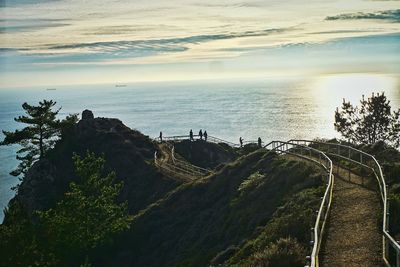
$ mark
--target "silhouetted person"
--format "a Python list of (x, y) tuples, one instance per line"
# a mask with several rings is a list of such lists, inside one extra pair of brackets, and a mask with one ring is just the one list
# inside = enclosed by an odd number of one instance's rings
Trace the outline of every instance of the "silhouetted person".
[(193, 136), (193, 132), (191, 128), (189, 135), (190, 137), (190, 141), (194, 141)]
[(162, 137), (163, 138), (162, 130), (161, 132), (160, 130), (159, 138), (161, 143), (163, 141)]
[(202, 141), (203, 137), (203, 133), (201, 129), (200, 128), (199, 135), (199, 136)]
[(207, 141), (207, 137), (208, 137), (207, 131), (204, 131), (204, 140)]
[(240, 146), (241, 147), (243, 147), (243, 138), (241, 137), (239, 138)]
[(260, 137), (258, 139), (258, 146), (260, 149), (262, 145), (262, 141)]

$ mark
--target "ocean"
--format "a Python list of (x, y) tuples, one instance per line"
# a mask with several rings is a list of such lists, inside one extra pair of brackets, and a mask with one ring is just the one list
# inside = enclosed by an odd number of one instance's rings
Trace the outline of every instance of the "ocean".
[[(54, 99), (61, 108), (60, 117), (64, 117), (70, 113), (80, 113), (85, 109), (91, 109), (96, 117), (105, 117), (118, 118), (126, 125), (152, 137), (157, 137), (161, 130), (165, 136), (188, 134), (191, 128), (196, 134), (200, 129), (207, 130), (208, 134), (237, 143), (240, 136), (245, 140), (255, 140), (260, 136), (264, 142), (275, 140), (286, 140), (296, 138), (306, 139), (339, 137), (333, 126), (335, 109), (342, 104), (342, 97), (354, 102), (359, 100), (362, 94), (369, 95), (373, 92), (385, 91), (394, 108), (400, 107), (400, 84), (398, 76), (365, 74), (305, 78), (285, 78), (263, 79), (248, 81), (237, 80), (227, 81), (177, 82), (129, 84), (124, 87), (117, 87), (113, 84), (91, 85), (57, 86), (55, 90), (48, 90), (44, 87), (28, 88), (0, 89), (0, 129), (10, 131), (22, 126), (12, 120), (23, 112), (21, 105), (24, 101), (34, 105), (44, 99)], [(11, 188), (18, 183), (18, 179), (8, 175), (18, 163), (14, 156), (18, 146), (2, 146), (0, 150), (0, 209), (3, 210), (15, 193)], [(0, 223), (4, 215), (0, 212)]]

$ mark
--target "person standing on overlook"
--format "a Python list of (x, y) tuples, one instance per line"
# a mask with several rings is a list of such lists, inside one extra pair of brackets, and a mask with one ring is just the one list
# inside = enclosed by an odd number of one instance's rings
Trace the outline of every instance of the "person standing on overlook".
[(204, 131), (204, 140), (207, 141), (207, 137), (208, 137), (207, 131)]
[(162, 137), (163, 138), (162, 130), (161, 132), (160, 130), (159, 138), (161, 143), (163, 141)]
[(194, 141), (193, 136), (193, 132), (191, 128), (189, 135), (190, 137), (190, 141)]
[(204, 139), (203, 138), (203, 134), (202, 129), (200, 129), (199, 134), (200, 140)]
[(262, 145), (262, 141), (260, 137), (258, 139), (258, 146), (260, 149)]
[(241, 147), (243, 147), (243, 138), (241, 137), (239, 138), (240, 146)]

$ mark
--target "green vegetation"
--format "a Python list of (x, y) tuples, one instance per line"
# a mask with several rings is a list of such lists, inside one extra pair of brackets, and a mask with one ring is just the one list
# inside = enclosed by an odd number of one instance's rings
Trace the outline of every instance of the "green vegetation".
[(389, 196), (390, 208), (390, 224), (391, 228), (390, 231), (395, 234), (398, 239), (400, 236), (400, 194), (394, 194), (394, 193)]
[(251, 189), (251, 188), (256, 186), (260, 183), (263, 178), (263, 176), (260, 172), (256, 172), (252, 174), (241, 183), (238, 189), (238, 191), (243, 192), (247, 189)]
[[(104, 265), (124, 263), (131, 266), (217, 266), (223, 264), (227, 266), (235, 266), (239, 263), (250, 267), (256, 254), (261, 254), (266, 250), (271, 250), (271, 261), (276, 253), (285, 253), (302, 256), (301, 263), (304, 264), (310, 236), (310, 230), (315, 220), (315, 211), (320, 203), (320, 198), (323, 194), (322, 180), (326, 173), (313, 164), (279, 156), (262, 149), (240, 158), (222, 168), (215, 176), (190, 184), (183, 185), (155, 205), (136, 216), (130, 231), (126, 233), (115, 251), (101, 259)], [(288, 247), (297, 251), (281, 249), (281, 238), (290, 240)], [(114, 262), (122, 255), (126, 256), (128, 261)], [(294, 256), (291, 261), (297, 267), (298, 257)], [(274, 243), (278, 244), (279, 249), (272, 251)], [(292, 245), (294, 241), (297, 245)]]
[(18, 149), (16, 158), (21, 161), (18, 167), (13, 171), (10, 174), (14, 176), (18, 176), (21, 174), (25, 174), (35, 161), (44, 157), (47, 151), (54, 146), (55, 143), (61, 135), (63, 130), (65, 130), (69, 127), (77, 122), (77, 115), (75, 114), (67, 116), (64, 120), (59, 120), (56, 118), (60, 110), (60, 109), (53, 111), (56, 102), (52, 101), (44, 100), (39, 102), (39, 106), (34, 106), (24, 103), (22, 107), (28, 115), (15, 118), (15, 121), (20, 123), (29, 124), (25, 128), (13, 132), (3, 131), (5, 138), (0, 144), (1, 145), (19, 144), (23, 147), (19, 150)]
[[(315, 221), (315, 211), (319, 205), (319, 197), (324, 193), (324, 188), (321, 186), (303, 190), (283, 201), (284, 205), (278, 207), (272, 218), (255, 237), (248, 240), (239, 248), (224, 262), (223, 266), (240, 266), (244, 267), (259, 266), (304, 266), (304, 260), (307, 253), (307, 246), (309, 241), (310, 229)], [(285, 253), (293, 255), (284, 259), (289, 261), (283, 261), (268, 265), (262, 265), (259, 261), (260, 258), (267, 257), (276, 257), (281, 253)], [(291, 244), (286, 251), (284, 248), (282, 252), (279, 248), (279, 244), (283, 237), (283, 244)]]
[(87, 153), (85, 159), (75, 155), (74, 160), (77, 174), (81, 179), (80, 183), (70, 183), (70, 189), (58, 203), (55, 207), (46, 211), (39, 211), (33, 214), (34, 218), (29, 218), (20, 205), (16, 201), (8, 209), (7, 220), (0, 228), (0, 256), (2, 260), (0, 265), (5, 266), (76, 266), (80, 264), (88, 266), (93, 255), (111, 245), (118, 234), (129, 229), (132, 218), (127, 211), (127, 203), (118, 203), (117, 198), (123, 186), (122, 182), (115, 184), (115, 173), (110, 173), (104, 176), (103, 171), (105, 161), (104, 158), (98, 158), (92, 153)]
[[(360, 107), (354, 106), (349, 102), (344, 101), (340, 112), (338, 109), (335, 113), (335, 128), (351, 143), (346, 143), (375, 156), (379, 162), (383, 169), (386, 182), (389, 186), (389, 200), (390, 214), (389, 218), (390, 232), (398, 238), (400, 237), (400, 153), (396, 148), (400, 148), (400, 109), (392, 112), (390, 102), (383, 93), (374, 95), (366, 100), (362, 98)], [(346, 162), (340, 163), (358, 173), (361, 173), (362, 168)]]
[(252, 257), (251, 261), (250, 266), (267, 267), (287, 267), (304, 266), (304, 258), (306, 254), (305, 248), (299, 244), (296, 240), (290, 238), (281, 238), (277, 241), (271, 244), (266, 248), (263, 251), (255, 253)]
[(400, 147), (400, 110), (392, 112), (390, 102), (383, 93), (381, 94), (372, 95), (372, 97), (365, 100), (363, 95), (360, 107), (351, 105), (353, 104), (344, 100), (340, 112), (338, 108), (335, 113), (335, 129), (342, 134), (342, 136), (352, 143), (363, 144), (373, 144), (379, 141), (386, 141), (396, 147)]

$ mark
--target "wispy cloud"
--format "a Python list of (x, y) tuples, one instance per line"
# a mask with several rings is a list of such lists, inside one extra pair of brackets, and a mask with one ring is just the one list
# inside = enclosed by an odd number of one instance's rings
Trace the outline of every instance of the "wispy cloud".
[(6, 19), (0, 19), (0, 33), (15, 32), (27, 32), (36, 31), (48, 28), (66, 26), (70, 25), (67, 20), (63, 19), (10, 19), (4, 20)]
[(329, 16), (324, 19), (329, 20), (354, 20), (361, 19), (382, 20), (386, 20), (394, 22), (400, 22), (400, 9), (396, 9), (398, 10), (389, 10), (381, 11), (366, 13), (362, 12), (350, 13), (341, 14), (333, 16)]
[(28, 5), (42, 3), (50, 2), (59, 1), (59, 0), (22, 0), (0, 0), (0, 7), (11, 7), (23, 5)]
[(370, 33), (379, 32), (382, 30), (376, 29), (370, 29), (366, 30), (337, 30), (325, 31), (311, 32), (308, 34), (314, 34), (318, 35), (323, 34), (343, 34), (360, 33)]
[(84, 48), (111, 47), (118, 46), (116, 47), (125, 46), (147, 46), (145, 45), (154, 46), (172, 44), (193, 44), (211, 41), (216, 40), (221, 40), (237, 38), (248, 37), (264, 36), (269, 35), (275, 33), (280, 33), (289, 30), (288, 28), (284, 28), (278, 29), (268, 29), (257, 31), (247, 31), (241, 32), (220, 34), (200, 35), (191, 36), (187, 37), (175, 38), (162, 39), (148, 40), (126, 41), (108, 42), (84, 43), (67, 45), (62, 45), (52, 46), (48, 49), (63, 49), (80, 48)]
[(29, 56), (38, 63), (75, 62), (98, 62), (131, 58), (145, 57), (182, 52), (189, 50), (190, 46), (213, 41), (234, 39), (239, 38), (264, 36), (281, 33), (286, 31), (290, 31), (293, 28), (284, 28), (280, 29), (267, 29), (259, 31), (249, 31), (221, 34), (199, 35), (177, 38), (153, 39), (147, 39), (131, 41), (117, 41), (67, 44), (48, 45), (40, 47), (29, 48), (25, 48), (19, 51)]
[[(190, 64), (209, 64), (206, 62), (225, 61), (232, 68), (242, 68), (242, 59), (248, 59), (249, 68), (267, 61), (276, 66), (279, 62), (266, 57), (262, 58), (266, 50), (277, 48), (276, 53), (286, 54), (288, 50), (294, 51), (293, 47), (300, 46), (298, 53), (311, 53), (307, 44), (325, 43), (337, 39), (370, 35), (376, 33), (380, 35), (400, 32), (400, 20), (398, 0), (312, 0), (312, 5), (307, 6), (296, 0), (281, 1), (273, 0), (161, 0), (143, 1), (105, 0), (0, 0), (0, 69), (0, 77), (6, 70), (24, 77), (26, 72), (30, 70), (36, 73), (43, 68), (43, 80), (48, 78), (47, 71), (64, 73), (65, 72), (77, 73), (77, 80), (82, 77), (80, 70), (93, 68), (114, 67), (116, 72), (123, 68), (132, 68), (140, 73), (142, 68), (155, 67), (163, 74), (169, 73), (174, 66), (178, 74)], [(296, 53), (292, 53), (286, 59), (289, 66)], [(316, 60), (329, 57), (324, 51)], [(152, 68), (151, 77), (158, 74)], [(108, 75), (108, 71), (99, 75)], [(237, 66), (230, 64), (237, 61)]]

